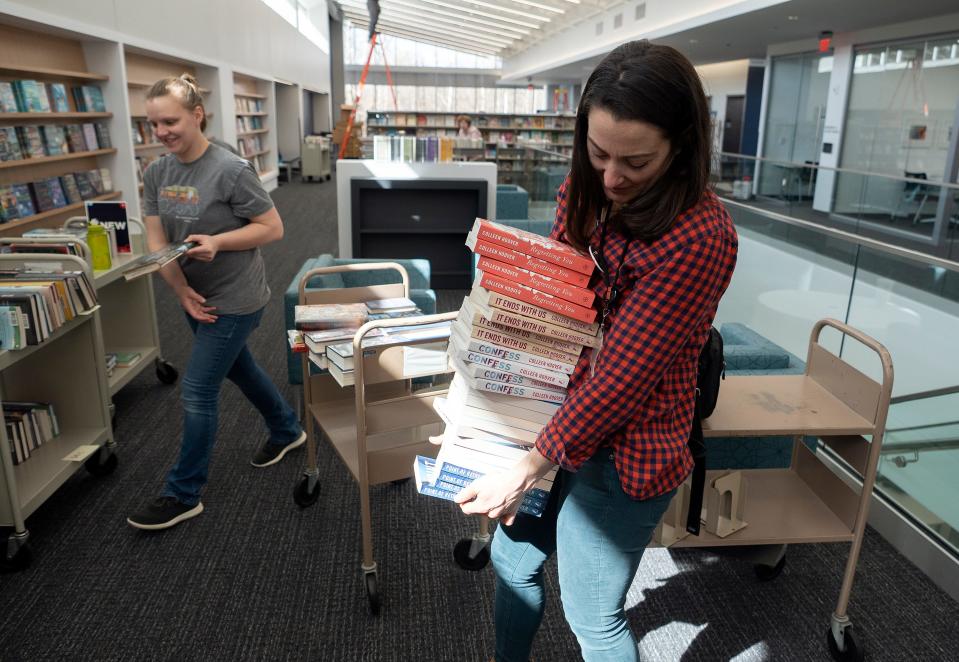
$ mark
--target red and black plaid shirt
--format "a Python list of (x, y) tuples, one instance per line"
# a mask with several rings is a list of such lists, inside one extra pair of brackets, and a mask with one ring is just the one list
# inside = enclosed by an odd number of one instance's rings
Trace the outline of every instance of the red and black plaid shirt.
[[(651, 243), (632, 241), (626, 250), (619, 278), (619, 304), (608, 317), (603, 346), (590, 377), (590, 350), (584, 351), (571, 378), (568, 398), (537, 437), (536, 447), (544, 457), (568, 470), (575, 470), (603, 446), (611, 446), (623, 490), (636, 499), (646, 499), (666, 492), (682, 484), (694, 465), (686, 445), (692, 422), (698, 356), (708, 334), (721, 297), (730, 282), (736, 261), (738, 238), (730, 217), (713, 192), (707, 192), (696, 206), (681, 214), (669, 231)], [(605, 239), (604, 259), (614, 274), (628, 238), (610, 228)], [(566, 181), (558, 193), (556, 218), (551, 237), (563, 240), (567, 214)], [(597, 300), (601, 302), (607, 289), (602, 277), (594, 277)], [(595, 231), (590, 243), (597, 252), (599, 239)]]

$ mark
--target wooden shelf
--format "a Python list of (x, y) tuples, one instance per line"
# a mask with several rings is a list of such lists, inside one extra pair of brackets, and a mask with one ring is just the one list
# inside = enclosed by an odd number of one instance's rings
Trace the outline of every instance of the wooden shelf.
[(237, 116), (254, 116), (261, 117), (269, 115), (267, 112), (242, 112), (238, 111), (234, 114)]
[(268, 99), (267, 95), (252, 93), (239, 92), (235, 92), (234, 95), (236, 97), (250, 98), (264, 100)]
[(57, 215), (73, 211), (78, 211), (84, 208), (84, 202), (91, 201), (111, 200), (121, 197), (121, 191), (115, 191), (102, 194), (79, 203), (75, 203), (23, 218), (12, 220), (0, 225), (0, 233), (9, 234), (9, 231), (22, 226), (27, 226)]
[(163, 143), (158, 142), (154, 143), (147, 143), (134, 146), (134, 150), (138, 152), (141, 151), (147, 151), (151, 150), (165, 147)]
[(38, 121), (61, 120), (65, 120), (74, 119), (78, 120), (99, 119), (108, 119), (113, 117), (113, 112), (17, 112), (13, 113), (0, 113), (0, 122)]
[(259, 129), (255, 130), (241, 132), (237, 133), (237, 136), (240, 137), (258, 134), (268, 133), (269, 129), (268, 128)]
[(0, 65), (0, 74), (24, 74), (47, 78), (62, 78), (83, 81), (108, 81), (110, 76), (93, 73), (50, 68), (21, 66), (8, 66)]
[(109, 148), (83, 152), (78, 152), (53, 156), (25, 158), (17, 160), (0, 162), (0, 170), (21, 167), (31, 167), (37, 165), (60, 161), (71, 160), (116, 153), (116, 148)]

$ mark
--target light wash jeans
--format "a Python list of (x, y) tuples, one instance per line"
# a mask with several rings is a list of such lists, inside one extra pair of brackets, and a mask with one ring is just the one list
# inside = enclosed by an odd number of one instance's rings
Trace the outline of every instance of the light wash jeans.
[(219, 393), (224, 378), (231, 379), (262, 415), (270, 432), (269, 441), (281, 445), (289, 444), (300, 436), (302, 429), (296, 414), (267, 375), (256, 362), (246, 345), (247, 338), (260, 323), (262, 310), (243, 315), (219, 315), (214, 323), (200, 323), (186, 315), (194, 334), (192, 351), (181, 385), (181, 396), (184, 408), (183, 436), (178, 461), (168, 473), (163, 496), (173, 496), (183, 503), (193, 505), (199, 502), (201, 490), (207, 483), (210, 458), (217, 430)]
[(499, 526), (494, 536), (491, 553), (496, 579), (495, 609), (496, 662), (526, 662), (545, 609), (543, 568), (547, 558), (555, 552), (557, 556), (561, 598), (566, 619), (577, 639), (585, 662), (633, 662), (638, 660), (637, 645), (626, 619), (624, 607), (627, 592), (638, 568), (645, 549), (675, 490), (650, 499), (638, 501), (631, 498), (622, 490), (610, 448), (602, 448), (575, 473), (560, 470), (548, 505), (541, 518), (520, 514), (511, 526)]

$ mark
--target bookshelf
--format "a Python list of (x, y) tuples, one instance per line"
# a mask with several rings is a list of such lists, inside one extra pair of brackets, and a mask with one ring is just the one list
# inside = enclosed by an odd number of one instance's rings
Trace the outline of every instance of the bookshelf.
[[(52, 337), (40, 344), (13, 351), (0, 351), (0, 402), (11, 401), (44, 402), (54, 405), (61, 433), (42, 445), (20, 464), (13, 465), (10, 440), (3, 425), (0, 430), (0, 525), (12, 527), (0, 564), (5, 569), (21, 570), (30, 564), (29, 532), (24, 521), (83, 465), (94, 475), (108, 475), (117, 465), (108, 408), (109, 398), (98, 308), (88, 314), (79, 316), (58, 329)], [(63, 266), (68, 270), (85, 270), (90, 277), (89, 266), (80, 257), (61, 255), (10, 255), (0, 255), (0, 266), (10, 269), (47, 261)], [(76, 452), (76, 459), (66, 458)]]
[[(67, 37), (25, 27), (5, 24), (0, 18), (0, 84), (7, 92), (6, 112), (0, 112), (0, 138), (5, 144), (5, 160), (0, 161), (0, 193), (7, 201), (4, 223), (0, 227), (0, 236), (18, 235), (27, 229), (57, 226), (82, 207), (82, 200), (120, 196), (120, 191), (114, 190), (112, 175), (116, 164), (115, 131), (111, 131), (112, 112), (106, 105), (109, 101), (107, 89), (111, 76), (88, 67), (89, 45), (78, 36)], [(88, 183), (77, 187), (80, 173)]]
[(126, 47), (123, 53), (130, 118), (129, 123), (132, 140), (138, 187), (138, 191), (142, 194), (142, 175), (151, 162), (165, 153), (165, 146), (157, 141), (146, 116), (146, 98), (149, 90), (155, 82), (163, 78), (188, 73), (197, 79), (207, 113), (207, 136), (211, 137), (216, 133), (212, 121), (213, 113), (209, 111), (215, 103), (213, 82), (216, 78), (216, 72), (212, 67)]
[[(483, 136), (482, 144), (471, 147), (454, 147), (454, 160), (493, 162), (497, 164), (497, 182), (504, 184), (523, 183), (531, 178), (533, 170), (552, 164), (566, 164), (571, 154), (576, 116), (555, 114), (531, 114), (467, 113)], [(420, 137), (429, 135), (455, 137), (457, 133), (456, 118), (462, 112), (372, 111), (367, 115), (367, 135), (413, 135)], [(554, 155), (530, 151), (525, 147), (534, 147), (551, 151)]]
[(278, 174), (278, 159), (271, 118), (273, 111), (273, 82), (234, 72), (234, 99), (237, 148), (241, 155), (251, 162), (262, 180), (275, 179)]

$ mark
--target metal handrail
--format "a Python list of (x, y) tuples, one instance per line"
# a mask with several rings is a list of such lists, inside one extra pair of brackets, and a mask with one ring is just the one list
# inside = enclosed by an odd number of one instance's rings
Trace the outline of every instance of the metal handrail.
[(951, 394), (959, 393), (959, 385), (944, 387), (897, 396), (891, 399), (890, 404), (895, 404)]

